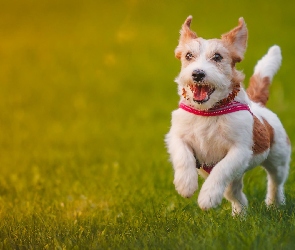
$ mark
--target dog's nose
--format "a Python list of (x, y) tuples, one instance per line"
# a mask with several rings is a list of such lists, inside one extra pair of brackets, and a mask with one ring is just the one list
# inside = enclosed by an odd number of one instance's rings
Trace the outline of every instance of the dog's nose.
[(203, 81), (206, 75), (204, 71), (202, 70), (196, 69), (198, 70), (194, 70), (192, 73), (192, 77), (194, 81), (199, 82)]

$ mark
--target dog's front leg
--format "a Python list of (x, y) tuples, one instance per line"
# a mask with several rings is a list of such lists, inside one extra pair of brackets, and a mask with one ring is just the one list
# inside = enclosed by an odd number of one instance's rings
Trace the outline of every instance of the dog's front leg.
[(176, 189), (180, 195), (187, 198), (192, 196), (198, 187), (198, 176), (196, 166), (196, 161), (191, 148), (180, 138), (174, 137), (168, 135), (167, 140), (168, 151), (169, 151), (174, 170), (174, 184)]
[(225, 189), (233, 180), (242, 176), (248, 166), (252, 153), (250, 149), (244, 148), (240, 148), (236, 147), (231, 149), (228, 153), (213, 169), (201, 188), (198, 199), (198, 203), (201, 209), (205, 210), (211, 208), (215, 207), (221, 203)]

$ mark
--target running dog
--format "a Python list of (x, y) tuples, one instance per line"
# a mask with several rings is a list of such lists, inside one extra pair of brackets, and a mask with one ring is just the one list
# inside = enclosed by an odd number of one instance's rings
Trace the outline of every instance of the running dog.
[(248, 204), (247, 198), (242, 191), (243, 185), (242, 181), (244, 173), (258, 165), (263, 166), (267, 173), (268, 178), (267, 193), (265, 201), (267, 206), (285, 204), (284, 185), (288, 175), (291, 150), (290, 141), (278, 117), (271, 111), (265, 107), (269, 96), (269, 87), (275, 74), (281, 65), (281, 52), (278, 46), (272, 46), (264, 57), (257, 63), (247, 91), (243, 87), (244, 75), (235, 68), (236, 63), (242, 62), (246, 48), (248, 32), (243, 18), (239, 18), (239, 25), (221, 37), (221, 39), (203, 39), (189, 28), (193, 17), (189, 16), (183, 25), (180, 34), (179, 44), (175, 51), (175, 57), (181, 60), (181, 70), (176, 80), (180, 97), (179, 108), (172, 112), (172, 124), (169, 132), (166, 136), (165, 140), (174, 170), (174, 184), (178, 193), (184, 197), (191, 197), (198, 188), (198, 174), (206, 179), (199, 193), (198, 202), (201, 209), (205, 210), (216, 207), (221, 203), (223, 196), (232, 203), (232, 211), (233, 215), (239, 214), (244, 211)]

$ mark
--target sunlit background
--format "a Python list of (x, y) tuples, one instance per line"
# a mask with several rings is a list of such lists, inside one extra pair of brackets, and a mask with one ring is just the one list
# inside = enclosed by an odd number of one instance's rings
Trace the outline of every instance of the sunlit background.
[[(40, 1), (2, 0), (0, 4), (0, 208), (1, 228), (0, 245), (8, 238), (14, 247), (21, 243), (25, 246), (64, 246), (73, 247), (75, 243), (68, 243), (61, 227), (70, 228), (79, 235), (81, 227), (85, 229), (81, 234), (81, 245), (101, 240), (107, 246), (106, 238), (101, 234), (110, 221), (115, 224), (119, 218), (129, 224), (124, 218), (128, 213), (135, 214), (149, 201), (157, 208), (164, 199), (171, 211), (176, 207), (189, 203), (178, 197), (172, 184), (173, 174), (163, 140), (169, 128), (171, 111), (177, 107), (178, 98), (174, 81), (181, 65), (174, 56), (181, 26), (188, 15), (193, 15), (192, 29), (200, 36), (206, 38), (217, 38), (237, 25), (239, 17), (243, 16), (249, 30), (248, 47), (244, 61), (237, 66), (246, 74), (246, 86), (257, 60), (262, 57), (273, 44), (278, 44), (282, 49), (283, 63), (279, 73), (275, 76), (268, 105), (282, 120), (290, 136), (291, 141), (295, 141), (294, 124), (294, 40), (295, 10), (293, 1), (264, 1), (260, 0), (238, 1), (213, 0), (209, 1), (167, 1), (128, 0), (108, 1), (78, 1), (56, 0)], [(254, 170), (245, 181), (247, 195), (263, 200), (265, 189), (263, 170)], [(32, 231), (22, 229), (27, 225), (32, 225), (35, 216), (39, 217), (38, 226), (54, 221), (50, 231), (53, 235), (60, 229), (60, 236), (52, 236), (47, 240), (42, 229), (37, 242), (32, 242)], [(87, 231), (82, 218), (96, 225), (96, 230), (89, 231), (92, 241), (82, 233)], [(291, 174), (286, 190), (291, 192), (293, 178)], [(254, 186), (252, 179), (258, 181)], [(295, 199), (290, 193), (288, 198)], [(191, 209), (197, 209), (196, 203)], [(229, 208), (226, 202), (223, 206)]]

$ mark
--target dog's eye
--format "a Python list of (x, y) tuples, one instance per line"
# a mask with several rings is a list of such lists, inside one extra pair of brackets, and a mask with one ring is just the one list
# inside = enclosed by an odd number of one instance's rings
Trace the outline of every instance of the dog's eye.
[(193, 54), (190, 52), (188, 52), (185, 57), (186, 59), (186, 60), (190, 61), (193, 57)]
[(211, 59), (215, 61), (216, 62), (222, 62), (220, 61), (224, 58), (218, 53), (215, 53)]

